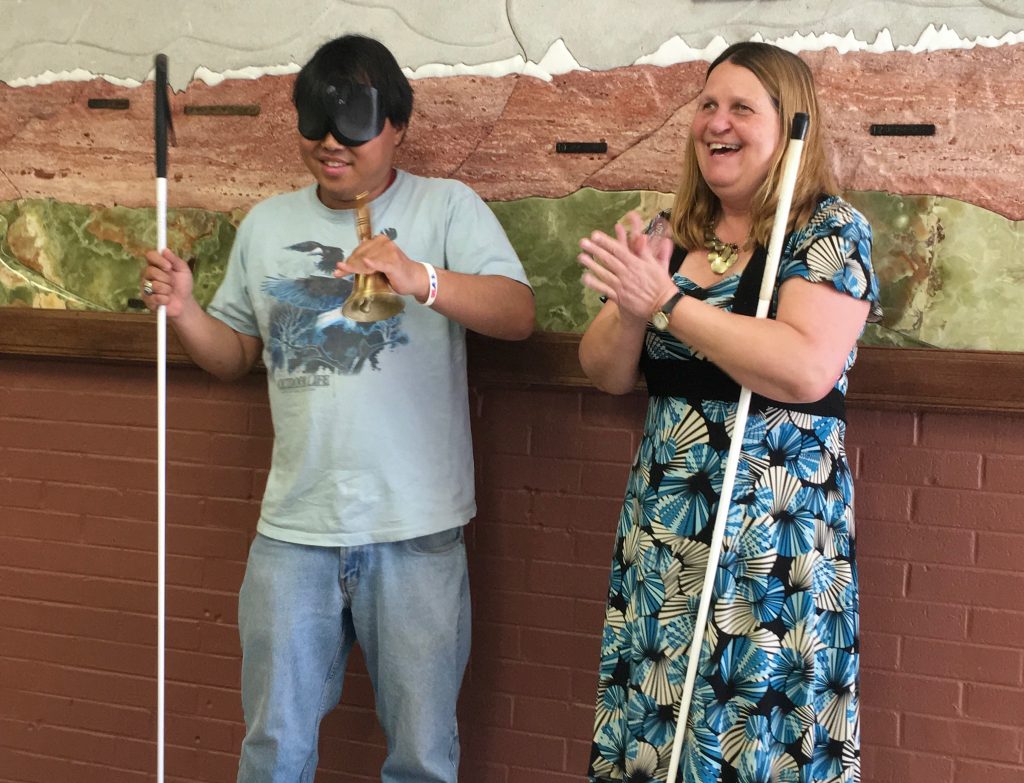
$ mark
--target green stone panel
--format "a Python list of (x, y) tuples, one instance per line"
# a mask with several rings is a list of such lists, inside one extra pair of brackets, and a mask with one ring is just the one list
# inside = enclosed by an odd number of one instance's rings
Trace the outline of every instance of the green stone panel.
[(606, 192), (585, 188), (561, 199), (531, 198), (490, 204), (522, 261), (535, 291), (538, 330), (554, 332), (582, 332), (602, 305), (595, 294), (581, 285), (583, 268), (575, 261), (580, 251), (579, 240), (596, 229), (611, 233), (615, 223), (633, 209), (649, 215), (658, 208), (656, 204), (665, 198), (660, 194), (636, 191)]
[(929, 347), (920, 334), (919, 324), (928, 300), (926, 293), (930, 285), (936, 247), (940, 239), (931, 220), (931, 203), (934, 199), (929, 196), (901, 196), (878, 192), (847, 192), (843, 195), (866, 216), (873, 229), (873, 265), (879, 281), (884, 316), (882, 323), (868, 326), (861, 342), (868, 345)]
[(880, 281), (881, 299), (886, 312), (882, 325), (868, 327), (864, 344), (930, 346), (949, 349), (1024, 351), (1024, 339), (1017, 314), (1024, 288), (1024, 274), (1019, 260), (1024, 249), (1024, 222), (1012, 221), (980, 207), (953, 199), (930, 196), (899, 196), (876, 192), (847, 193), (848, 199), (866, 215), (874, 230), (874, 265)]
[[(930, 196), (899, 196), (878, 192), (847, 192), (846, 197), (866, 215), (874, 230), (874, 258), (885, 314), (882, 324), (868, 326), (863, 344), (1016, 351), (1024, 351), (1024, 338), (1015, 313), (1024, 289), (1024, 269), (1018, 261), (1024, 250), (1023, 224), (957, 200)], [(138, 278), (144, 252), (156, 243), (153, 210), (93, 207), (45, 200), (0, 201), (0, 305), (125, 312), (138, 294)], [(645, 191), (607, 192), (584, 189), (561, 199), (531, 198), (490, 204), (521, 258), (536, 291), (540, 331), (581, 332), (601, 306), (595, 295), (581, 287), (578, 240), (595, 229), (608, 231), (632, 208), (647, 216), (671, 204), (671, 195)], [(241, 212), (226, 214), (194, 209), (168, 211), (168, 244), (196, 270), (196, 297), (205, 307), (222, 278)]]
[[(120, 207), (95, 207), (44, 200), (23, 200), (0, 203), (0, 304), (48, 308), (107, 311), (131, 310), (129, 300), (138, 297), (138, 282), (145, 252), (156, 245), (155, 211)], [(168, 245), (193, 265), (196, 274), (195, 291), (199, 302), (205, 307), (223, 276), (239, 216), (194, 209), (168, 211)]]
[(1024, 345), (1020, 314), (1024, 291), (1024, 266), (1020, 263), (1024, 252), (1024, 234), (1020, 226), (988, 211), (959, 201), (943, 199), (935, 201), (933, 209), (936, 232), (943, 237), (936, 255), (934, 286), (923, 317), (920, 336), (927, 342), (949, 348), (1023, 351)]

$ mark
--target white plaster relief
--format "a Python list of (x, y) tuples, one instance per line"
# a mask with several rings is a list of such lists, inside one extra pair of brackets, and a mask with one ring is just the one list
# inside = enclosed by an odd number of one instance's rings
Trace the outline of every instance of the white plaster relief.
[(22, 3), (0, 0), (0, 80), (10, 83), (48, 71), (56, 73), (83, 69), (92, 73), (141, 80), (151, 70), (154, 53), (167, 53), (170, 67), (169, 80), (176, 89), (184, 88), (200, 65), (215, 73), (250, 67), (282, 66), (307, 60), (320, 44), (346, 32), (359, 32), (384, 40), (403, 64), (415, 67), (431, 62), (492, 62), (522, 53), (505, 15), (504, 3), (493, 0), (427, 0), (382, 0), (372, 3), (355, 0), (311, 0), (282, 4), (273, 0), (251, 0), (245, 3), (212, 3), (207, 0), (180, 0), (174, 4), (155, 0), (109, 0), (95, 3), (82, 0)]
[(845, 0), (826, 0), (812, 4), (799, 0), (647, 0), (641, 13), (614, 0), (559, 1), (535, 0), (310, 0), (282, 8), (272, 0), (250, 0), (246, 4), (185, 0), (172, 4), (150, 0), (60, 0), (56, 13), (52, 2), (0, 0), (0, 80), (14, 87), (99, 77), (120, 85), (137, 84), (151, 73), (153, 54), (161, 51), (169, 56), (171, 86), (182, 90), (194, 77), (212, 84), (224, 79), (294, 72), (322, 42), (345, 32), (358, 31), (383, 39), (413, 78), (470, 74), (499, 76), (517, 73), (544, 79), (575, 69), (606, 69), (640, 63), (666, 65), (689, 60), (710, 60), (732, 41), (764, 38), (797, 52), (833, 47), (840, 51), (921, 51), (1015, 44), (1024, 41), (1024, 11), (1022, 0), (866, 0), (855, 4)]
[(729, 42), (750, 39), (759, 34), (772, 41), (799, 33), (809, 35), (851, 32), (857, 41), (874, 40), (882, 29), (888, 30), (895, 47), (914, 46), (931, 26), (958, 31), (959, 36), (971, 40), (1024, 30), (1024, 3), (1007, 0), (863, 0), (854, 4), (848, 0), (816, 0), (812, 3), (795, 0), (749, 0), (741, 1), (705, 0), (646, 0), (640, 10), (623, 11), (623, 4), (607, 0), (558, 3), (547, 0), (508, 0), (510, 20), (527, 58), (537, 60), (559, 36), (582, 64), (597, 70), (621, 66), (654, 52), (663, 41), (676, 35), (696, 49), (704, 49), (717, 35)]

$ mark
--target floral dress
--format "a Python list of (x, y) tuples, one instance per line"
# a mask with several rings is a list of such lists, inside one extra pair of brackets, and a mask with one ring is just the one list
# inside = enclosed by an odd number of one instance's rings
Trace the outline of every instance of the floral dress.
[[(687, 783), (798, 783), (859, 781), (859, 632), (852, 479), (844, 448), (845, 423), (840, 411), (854, 348), (831, 396), (840, 400), (839, 414), (820, 406), (789, 406), (762, 399), (749, 416), (704, 640), (677, 780)], [(736, 409), (736, 400), (652, 394), (639, 449), (631, 471), (617, 531), (602, 643), (590, 780), (642, 783), (666, 779), (695, 620)], [(797, 275), (872, 303), (871, 321), (880, 317), (877, 282), (870, 265), (871, 230), (862, 216), (841, 198), (822, 199), (808, 224), (788, 237), (780, 266), (780, 282)], [(643, 356), (681, 376), (707, 362), (667, 333), (648, 329)], [(677, 273), (674, 278), (681, 290), (732, 311), (741, 276), (728, 276), (704, 290)]]

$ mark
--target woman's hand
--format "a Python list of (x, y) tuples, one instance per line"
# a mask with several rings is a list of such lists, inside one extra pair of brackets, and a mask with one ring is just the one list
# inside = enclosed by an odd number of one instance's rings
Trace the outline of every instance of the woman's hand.
[(625, 217), (629, 223), (629, 230), (620, 224), (615, 225), (615, 238), (598, 231), (580, 240), (581, 253), (576, 258), (585, 269), (582, 279), (583, 284), (616, 304), (621, 318), (630, 322), (647, 323), (654, 312), (678, 290), (668, 270), (673, 243), (661, 239), (657, 245), (652, 245), (650, 237), (643, 233), (643, 223), (638, 213), (632, 211)]
[(192, 297), (193, 285), (193, 276), (186, 262), (166, 248), (162, 253), (154, 250), (147, 252), (145, 257), (147, 264), (140, 274), (140, 285), (143, 301), (149, 310), (155, 312), (161, 305), (165, 306), (168, 318), (175, 318), (181, 314)]
[(426, 301), (429, 291), (429, 275), (423, 265), (408, 258), (401, 248), (384, 234), (379, 234), (360, 243), (345, 261), (337, 263), (333, 276), (341, 277), (351, 274), (363, 274), (378, 272), (384, 275), (392, 289), (399, 295), (412, 295), (421, 303)]

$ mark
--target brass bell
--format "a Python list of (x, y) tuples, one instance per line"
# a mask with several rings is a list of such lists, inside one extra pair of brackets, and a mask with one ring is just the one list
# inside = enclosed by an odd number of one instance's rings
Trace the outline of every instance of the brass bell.
[[(370, 323), (388, 319), (404, 311), (404, 299), (393, 291), (382, 273), (376, 272), (364, 274), (354, 274), (353, 290), (342, 305), (342, 315), (356, 322)], [(364, 192), (356, 197), (357, 230), (360, 241), (369, 240), (372, 236), (369, 211), (366, 199), (368, 193)]]
[(369, 274), (355, 274), (354, 279), (353, 290), (345, 301), (342, 307), (342, 315), (354, 321), (368, 323), (385, 320), (396, 315), (404, 310), (404, 300), (390, 288), (384, 275), (380, 273)]

